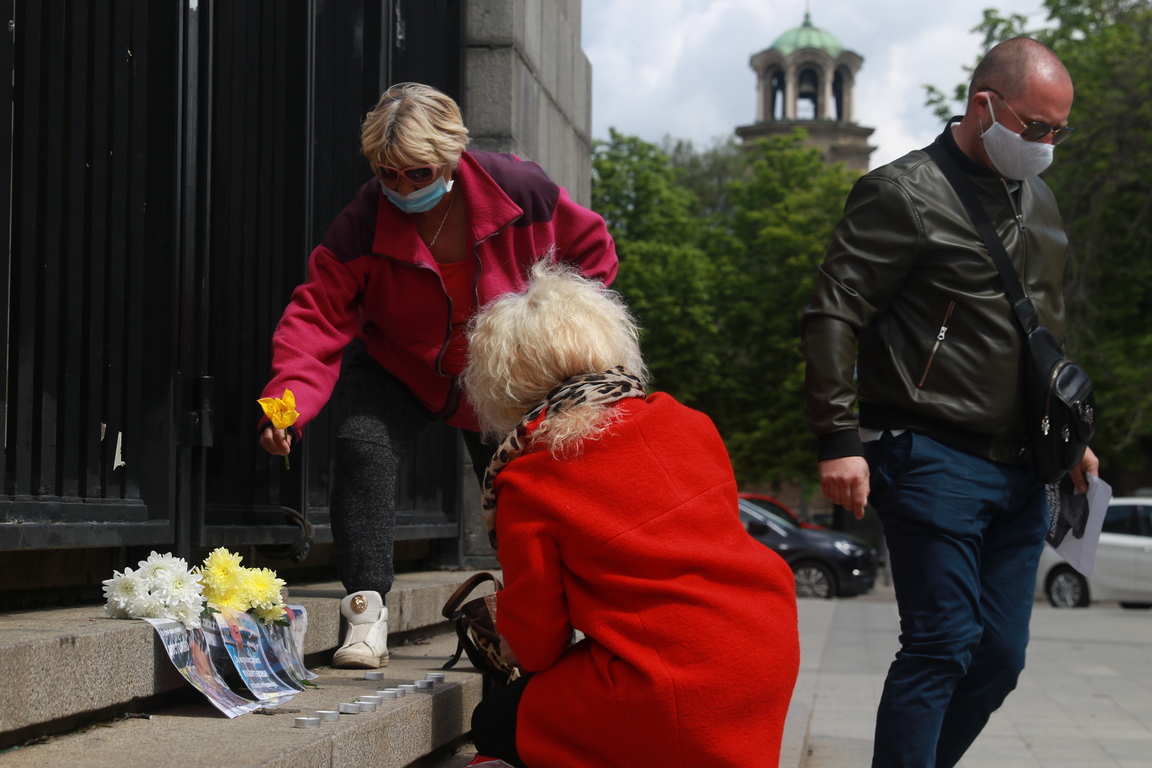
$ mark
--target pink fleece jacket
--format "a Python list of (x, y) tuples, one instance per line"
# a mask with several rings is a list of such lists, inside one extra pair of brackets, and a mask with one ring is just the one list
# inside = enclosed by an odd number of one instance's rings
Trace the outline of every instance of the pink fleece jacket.
[[(476, 418), (452, 376), (443, 373), (439, 363), (450, 338), (452, 306), (435, 260), (419, 235), (414, 220), (386, 200), (376, 179), (371, 179), (340, 214), (309, 258), (307, 282), (297, 287), (273, 335), (271, 376), (261, 396), (278, 398), (287, 387), (295, 393), (299, 430), (316, 417), (329, 399), (339, 375), (343, 349), (355, 338), (363, 339), (370, 356), (405, 383), (426, 407), (453, 426), (476, 429)], [(618, 270), (615, 248), (602, 217), (572, 201), (567, 192), (549, 179), (538, 165), (503, 153), (465, 152), (454, 174), (456, 192), (467, 202), (472, 256), (476, 265), (474, 289), (479, 307), (506, 293), (524, 290), (532, 263), (553, 248), (558, 259), (577, 265), (585, 275), (609, 284)]]

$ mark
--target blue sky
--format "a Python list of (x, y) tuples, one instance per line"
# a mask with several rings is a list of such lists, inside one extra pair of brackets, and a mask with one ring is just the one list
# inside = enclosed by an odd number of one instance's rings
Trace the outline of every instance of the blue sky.
[(693, 141), (699, 149), (733, 133), (736, 126), (752, 123), (755, 116), (755, 76), (748, 64), (751, 56), (768, 47), (780, 34), (802, 23), (806, 7), (810, 7), (813, 24), (836, 35), (846, 47), (864, 58), (856, 86), (856, 122), (877, 129), (871, 137), (873, 166), (895, 159), (908, 150), (928, 144), (941, 128), (926, 106), (923, 85), (929, 83), (948, 90), (966, 77), (962, 66), (971, 64), (980, 50), (981, 37), (969, 31), (981, 21), (985, 7), (1028, 16), (1033, 28), (1046, 23), (1040, 0), (796, 0), (582, 0), (583, 47), (593, 66), (593, 138), (606, 138), (609, 127), (658, 143), (665, 135)]

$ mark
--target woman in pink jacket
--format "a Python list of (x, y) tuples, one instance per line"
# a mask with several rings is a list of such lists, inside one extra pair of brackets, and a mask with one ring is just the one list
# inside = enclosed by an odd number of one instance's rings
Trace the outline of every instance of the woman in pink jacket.
[(492, 450), (481, 443), (475, 415), (462, 396), (459, 377), (467, 358), (465, 327), (477, 308), (501, 295), (522, 290), (536, 255), (551, 250), (589, 277), (609, 284), (616, 274), (617, 258), (603, 218), (576, 203), (536, 165), (509, 155), (464, 151), (469, 138), (456, 103), (428, 85), (403, 83), (388, 88), (362, 126), (362, 149), (375, 175), (340, 214), (309, 258), (307, 281), (296, 289), (274, 333), (271, 377), (261, 397), (281, 397), (286, 388), (294, 393), (299, 418), (287, 431), (262, 422), (259, 443), (271, 454), (286, 455), (306, 424), (321, 411), (339, 382), (342, 408), (337, 420), (331, 522), (340, 576), (349, 593), (341, 604), (347, 632), (333, 662), (344, 667), (377, 667), (387, 664), (387, 613), (383, 600), (393, 581), (393, 527), (397, 468), (423, 426), (437, 419), (461, 429), (479, 477)]
[[(504, 436), (485, 477), (485, 505), (506, 585), (497, 595), (496, 627), (527, 675), (488, 696), (472, 714), (473, 740), (479, 752), (522, 768), (744, 768), (777, 765), (785, 717), (798, 670), (799, 650), (794, 578), (783, 560), (748, 535), (739, 519), (736, 483), (723, 442), (709, 419), (662, 393), (647, 395), (636, 327), (616, 294), (562, 266), (540, 265), (525, 293), (500, 299), (477, 317), (464, 387), (487, 433)], [(574, 629), (585, 637), (572, 645)]]

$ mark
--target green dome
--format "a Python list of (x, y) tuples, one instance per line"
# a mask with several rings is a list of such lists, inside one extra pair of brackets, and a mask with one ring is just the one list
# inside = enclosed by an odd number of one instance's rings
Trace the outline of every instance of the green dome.
[(821, 50), (828, 54), (831, 58), (836, 58), (844, 49), (843, 44), (832, 34), (824, 30), (814, 27), (811, 22), (810, 15), (806, 11), (804, 20), (801, 26), (788, 31), (781, 35), (770, 47), (787, 56), (800, 49), (809, 48)]

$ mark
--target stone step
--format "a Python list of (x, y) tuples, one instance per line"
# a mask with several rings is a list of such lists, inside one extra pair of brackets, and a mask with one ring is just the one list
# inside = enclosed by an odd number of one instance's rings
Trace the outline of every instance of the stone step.
[[(461, 740), (481, 691), (481, 680), (464, 657), (456, 669), (448, 671), (446, 684), (431, 691), (386, 704), (377, 713), (346, 717), (321, 729), (294, 729), (292, 708), (309, 715), (385, 686), (363, 679), (363, 671), (325, 668), (340, 638), (339, 601), (345, 594), (339, 583), (290, 586), (290, 601), (306, 606), (309, 624), (304, 648), (309, 667), (320, 674), (320, 689), (305, 691), (267, 715), (253, 713), (229, 720), (215, 710), (178, 675), (152, 627), (144, 622), (105, 618), (101, 606), (0, 613), (0, 676), (6, 691), (0, 702), (0, 735), (4, 747), (44, 734), (66, 731), (86, 722), (101, 721), (102, 727), (74, 731), (31, 746), (0, 754), (0, 766), (73, 764), (122, 767), (207, 764), (289, 766), (326, 766), (366, 764), (401, 767)], [(456, 637), (439, 613), (444, 603), (469, 572), (428, 572), (399, 575), (388, 598), (390, 637), (405, 643), (394, 647), (385, 682), (410, 682), (441, 666), (455, 649)], [(152, 716), (123, 719), (124, 712), (139, 712)]]
[(365, 681), (364, 671), (314, 667), (319, 688), (306, 690), (278, 707), (228, 719), (200, 697), (178, 704), (143, 710), (147, 716), (118, 719), (65, 734), (0, 755), (0, 767), (9, 768), (79, 765), (88, 768), (185, 768), (193, 766), (292, 768), (337, 768), (357, 766), (404, 768), (438, 750), (450, 749), (467, 733), (471, 713), (481, 696), (481, 679), (466, 662), (457, 669), (444, 671), (446, 682), (430, 691), (410, 694), (399, 700), (382, 702), (375, 712), (340, 716), (339, 722), (323, 722), (319, 728), (296, 728), (295, 717), (314, 716), (318, 710), (339, 710), (339, 705), (380, 689), (423, 678), (426, 672), (437, 671), (455, 648), (455, 634), (440, 633), (425, 644), (408, 644), (392, 650), (384, 681)]

